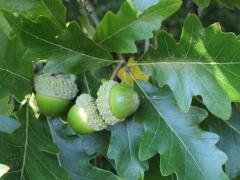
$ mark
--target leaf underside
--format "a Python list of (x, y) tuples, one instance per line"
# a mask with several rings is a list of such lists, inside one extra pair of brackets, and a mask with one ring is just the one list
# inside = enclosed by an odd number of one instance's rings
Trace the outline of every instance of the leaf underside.
[(194, 179), (205, 180), (225, 180), (227, 177), (222, 169), (222, 165), (226, 162), (227, 158), (223, 152), (217, 149), (215, 145), (219, 139), (218, 135), (204, 131), (199, 128), (199, 124), (206, 118), (207, 114), (205, 110), (197, 107), (191, 107), (188, 113), (183, 113), (176, 104), (172, 95), (168, 88), (158, 89), (148, 83), (141, 81), (137, 81), (136, 84), (142, 95), (141, 104), (140, 108), (135, 116), (135, 120), (144, 124), (145, 130), (144, 136), (141, 142), (139, 150), (139, 156), (141, 160), (146, 160), (151, 158), (157, 153), (161, 154), (160, 163), (160, 167), (161, 173), (165, 176), (175, 173), (179, 180), (190, 180)]
[(78, 135), (70, 135), (66, 126), (61, 122), (57, 119), (51, 121), (51, 127), (53, 131), (53, 135), (60, 150), (60, 156), (63, 167), (67, 170), (73, 180), (99, 179), (114, 180), (121, 180), (111, 172), (98, 168), (90, 164), (90, 160), (96, 158), (96, 154), (104, 152), (108, 142), (107, 137), (103, 133), (88, 135), (76, 136)]
[(127, 121), (122, 123), (121, 123), (112, 127), (111, 130), (111, 139), (108, 150), (108, 158), (114, 160), (116, 165), (116, 170), (120, 177), (124, 178), (122, 179), (134, 180), (144, 176), (144, 170), (145, 172), (148, 168), (148, 163), (145, 161), (140, 161), (138, 157), (138, 151), (143, 132), (143, 126), (132, 121)]
[(0, 144), (1, 150), (0, 157), (0, 161), (7, 165), (11, 168), (10, 172), (3, 177), (7, 180), (16, 179), (20, 179), (39, 180), (43, 178), (48, 179), (69, 179), (68, 174), (64, 170), (58, 163), (56, 156), (58, 153), (58, 149), (49, 137), (45, 133), (43, 129), (47, 127), (41, 127), (39, 120), (35, 118), (34, 112), (30, 109), (29, 105), (25, 105), (16, 115), (22, 126), (14, 132), (11, 136), (0, 133)]
[(104, 50), (100, 48), (82, 32), (78, 24), (75, 22), (70, 23), (66, 29), (62, 29), (56, 26), (56, 25), (51, 19), (44, 17), (39, 17), (36, 23), (25, 17), (20, 17), (21, 25), (21, 32), (23, 41), (25, 45), (29, 48), (24, 57), (28, 61), (36, 61), (42, 59), (47, 59), (48, 62), (44, 69), (44, 72), (53, 73), (67, 73), (78, 74), (90, 70), (109, 65), (113, 63), (112, 59), (110, 54)]
[(225, 165), (226, 174), (232, 179), (236, 178), (236, 177), (240, 176), (240, 160), (239, 156), (240, 148), (240, 114), (239, 107), (234, 106), (232, 116), (229, 121), (224, 121), (213, 116), (208, 117), (207, 122), (206, 120), (205, 124), (211, 131), (220, 135), (220, 140), (218, 143), (218, 147), (227, 154), (228, 158), (228, 160)]

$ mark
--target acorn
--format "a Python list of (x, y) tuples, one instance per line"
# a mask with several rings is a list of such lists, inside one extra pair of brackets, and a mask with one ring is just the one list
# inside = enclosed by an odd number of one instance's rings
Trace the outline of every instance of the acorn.
[(98, 109), (100, 114), (107, 124), (112, 125), (125, 120), (128, 117), (134, 113), (138, 108), (140, 103), (140, 99), (138, 93), (131, 87), (125, 84), (120, 84), (116, 81), (110, 80), (111, 81), (104, 82), (99, 89), (97, 94), (98, 96), (97, 101), (96, 99)]
[(77, 98), (76, 103), (70, 110), (67, 118), (68, 124), (76, 133), (83, 134), (88, 134), (92, 133), (96, 131), (100, 131), (107, 128), (107, 125), (101, 117), (98, 111), (95, 100), (94, 98), (87, 94), (82, 94)]
[(48, 74), (41, 74), (36, 76), (34, 80), (34, 84), (36, 93), (35, 98), (36, 96), (36, 101), (40, 112), (46, 116), (57, 116), (64, 112), (70, 106), (71, 102), (71, 100), (75, 98), (78, 92), (78, 89), (76, 84), (73, 79), (69, 75), (57, 74), (50, 74), (46, 73)]

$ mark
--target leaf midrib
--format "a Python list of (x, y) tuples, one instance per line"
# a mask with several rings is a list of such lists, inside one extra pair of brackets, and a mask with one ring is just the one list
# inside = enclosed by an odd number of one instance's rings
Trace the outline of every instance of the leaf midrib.
[(25, 139), (24, 148), (23, 161), (21, 169), (21, 174), (20, 179), (22, 179), (20, 180), (25, 179), (24, 176), (24, 171), (26, 164), (25, 166), (26, 162), (27, 155), (28, 143), (28, 138), (29, 134), (28, 130), (29, 126), (29, 117), (28, 110), (29, 106), (27, 104), (26, 111), (26, 119), (25, 134)]
[(96, 60), (105, 62), (109, 62), (113, 63), (116, 62), (116, 63), (120, 62), (120, 60), (112, 61), (114, 60), (99, 58), (100, 57), (91, 56), (87, 54), (76, 51), (72, 49), (66, 47), (59, 44), (54, 43), (47, 40), (39, 37), (21, 28), (20, 29), (20, 30), (29, 35), (32, 36), (32, 37), (44, 42), (44, 43), (52, 45), (57, 47), (61, 49), (63, 49), (67, 51), (75, 53), (80, 55), (83, 56), (90, 58), (94, 58)]
[[(134, 21), (129, 24), (125, 26), (124, 26), (118, 30), (112, 33), (111, 34), (100, 41), (96, 41), (97, 44), (101, 44), (107, 40), (118, 34), (122, 31), (123, 31), (129, 27), (142, 20), (139, 18), (140, 19), (136, 19), (136, 21)], [(146, 16), (142, 16), (141, 18), (144, 18), (142, 19), (150, 17), (154, 14), (161, 10), (166, 8), (165, 6), (163, 7), (158, 9), (154, 11), (153, 11), (147, 15)], [(179, 3), (177, 2), (174, 3), (168, 6), (169, 8), (176, 5), (177, 4)]]
[(9, 74), (13, 75), (26, 81), (29, 83), (31, 83), (31, 80), (26, 78), (23, 76), (19, 74), (15, 73), (14, 72), (7, 69), (1, 68), (0, 67), (0, 71), (3, 71), (8, 73)]
[(154, 103), (152, 103), (151, 99), (146, 93), (142, 87), (137, 81), (135, 81), (142, 91), (145, 96), (152, 105), (154, 108), (162, 118), (167, 126), (168, 126), (170, 130), (174, 133), (177, 138), (185, 148), (186, 150), (190, 155), (195, 163), (199, 169), (199, 171), (203, 176), (204, 177), (207, 179), (203, 171), (199, 165), (198, 164), (195, 158), (192, 153), (187, 147), (185, 144), (177, 134), (174, 129), (170, 126), (168, 122), (164, 120), (165, 118), (162, 114), (158, 109)]

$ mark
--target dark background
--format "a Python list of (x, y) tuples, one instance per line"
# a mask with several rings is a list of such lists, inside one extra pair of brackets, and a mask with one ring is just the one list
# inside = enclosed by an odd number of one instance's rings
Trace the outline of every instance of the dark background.
[[(163, 23), (162, 28), (163, 29), (171, 33), (175, 38), (179, 39), (181, 32), (182, 27), (184, 20), (188, 13), (194, 13), (198, 15), (202, 22), (205, 27), (213, 23), (218, 22), (221, 24), (223, 31), (229, 32), (233, 32), (240, 35), (240, 10), (224, 6), (222, 3), (216, 0), (212, 0), (210, 6), (206, 8), (202, 9), (197, 7), (191, 0), (184, 0), (183, 4), (180, 10), (176, 14), (172, 16)], [(94, 6), (96, 11), (96, 13), (100, 20), (108, 10), (112, 10), (113, 12), (117, 12), (119, 8), (123, 1), (124, 0), (92, 0)], [(80, 18), (83, 13), (83, 5), (76, 0), (64, 0), (64, 4), (66, 5), (67, 9), (67, 20), (75, 20), (79, 21)]]

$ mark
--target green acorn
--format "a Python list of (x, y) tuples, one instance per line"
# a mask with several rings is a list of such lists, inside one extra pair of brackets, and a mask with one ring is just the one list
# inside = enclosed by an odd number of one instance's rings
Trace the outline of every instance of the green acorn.
[(104, 82), (100, 88), (99, 89), (97, 94), (98, 96), (96, 103), (97, 101), (97, 106), (100, 113), (100, 114), (107, 124), (112, 125), (125, 120), (128, 116), (132, 115), (137, 109), (138, 108), (140, 103), (140, 99), (138, 93), (132, 88), (124, 84), (120, 84), (114, 81), (110, 80), (111, 81)]
[(94, 98), (87, 94), (82, 94), (77, 98), (76, 103), (70, 110), (67, 117), (69, 126), (77, 133), (84, 134), (89, 134), (95, 131), (99, 131), (104, 129), (107, 128), (107, 125), (101, 117), (98, 111)]
[(70, 104), (72, 99), (74, 99), (78, 92), (78, 90), (77, 86), (72, 78), (68, 75), (58, 74), (59, 75), (45, 74), (41, 74), (37, 76), (36, 76), (34, 80), (35, 89), (36, 93), (36, 100), (40, 113), (44, 114), (46, 116), (58, 116), (68, 108)]

